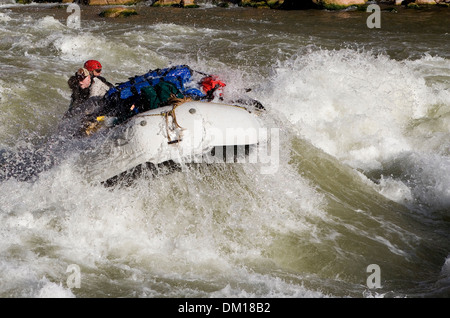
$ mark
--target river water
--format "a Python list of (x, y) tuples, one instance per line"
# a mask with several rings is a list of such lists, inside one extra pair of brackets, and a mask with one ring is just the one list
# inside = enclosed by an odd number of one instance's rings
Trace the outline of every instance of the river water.
[(160, 176), (136, 179), (131, 185), (108, 188), (87, 182), (67, 158), (32, 181), (6, 180), (0, 183), (0, 297), (213, 297), (310, 298), (333, 297), (450, 297), (450, 10), (442, 8), (415, 10), (382, 10), (380, 28), (368, 28), (369, 11), (277, 11), (235, 7), (217, 8), (207, 3), (196, 9), (136, 7), (139, 15), (123, 19), (103, 19), (98, 14), (106, 8), (81, 6), (79, 28), (68, 23), (67, 6), (44, 4), (0, 5), (0, 148), (13, 150), (34, 145), (49, 137), (68, 107), (70, 96), (67, 80), (87, 59), (99, 59), (103, 65), (103, 76), (115, 83), (152, 69), (184, 64), (203, 72), (217, 74), (226, 83), (225, 94), (229, 99), (250, 88), (249, 95), (265, 105), (264, 123), (279, 131), (278, 167), (270, 173), (261, 173), (261, 163), (197, 165)]

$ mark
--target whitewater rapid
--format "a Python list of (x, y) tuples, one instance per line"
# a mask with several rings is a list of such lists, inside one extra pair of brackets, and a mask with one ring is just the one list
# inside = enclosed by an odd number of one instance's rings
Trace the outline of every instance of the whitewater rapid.
[[(181, 64), (209, 73), (217, 73), (226, 84), (225, 93), (230, 100), (250, 89), (249, 96), (262, 102), (267, 111), (263, 118), (266, 127), (278, 129), (279, 167), (271, 174), (261, 174), (262, 163), (212, 166), (188, 165), (181, 170), (155, 177), (145, 173), (130, 186), (105, 187), (87, 182), (75, 166), (76, 152), (31, 183), (10, 179), (0, 183), (0, 296), (5, 297), (381, 297), (448, 296), (449, 285), (450, 129), (450, 61), (444, 47), (440, 53), (434, 37), (420, 47), (408, 46), (416, 37), (405, 32), (403, 42), (386, 36), (383, 41), (367, 32), (361, 44), (361, 33), (331, 33), (330, 22), (351, 30), (362, 13), (352, 12), (330, 16), (329, 12), (315, 13), (317, 19), (329, 22), (317, 24), (308, 13), (255, 11), (235, 7), (221, 11), (208, 6), (195, 11), (144, 8), (152, 18), (106, 22), (98, 17), (96, 8), (83, 8), (81, 30), (68, 28), (65, 8), (31, 5), (22, 9), (14, 5), (0, 7), (0, 71), (13, 76), (0, 77), (0, 148), (11, 150), (41, 144), (51, 135), (71, 100), (66, 80), (86, 59), (101, 58), (106, 78), (117, 83), (152, 69)], [(371, 263), (380, 265), (383, 288), (374, 290), (367, 287), (367, 268)], [(70, 265), (77, 265), (81, 273), (81, 287), (69, 287)], [(409, 19), (405, 27), (424, 39)], [(386, 34), (392, 34), (387, 21), (396, 16), (385, 16)], [(395, 55), (399, 43), (409, 47)], [(428, 44), (433, 54), (420, 50)]]

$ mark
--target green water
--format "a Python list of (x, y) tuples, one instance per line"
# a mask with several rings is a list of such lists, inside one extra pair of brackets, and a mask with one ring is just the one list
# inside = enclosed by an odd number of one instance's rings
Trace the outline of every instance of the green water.
[[(49, 294), (64, 297), (270, 297), (282, 298), (333, 297), (445, 297), (449, 296), (449, 179), (450, 83), (449, 10), (444, 8), (382, 10), (380, 29), (367, 28), (368, 12), (359, 11), (279, 11), (232, 7), (227, 9), (205, 6), (195, 9), (136, 7), (139, 15), (123, 19), (104, 19), (98, 15), (105, 7), (81, 7), (81, 29), (68, 28), (66, 7), (46, 5), (0, 6), (0, 107), (0, 143), (4, 149), (39, 143), (50, 135), (69, 105), (70, 92), (65, 81), (87, 58), (101, 60), (107, 80), (119, 82), (152, 69), (183, 63), (205, 72), (218, 74), (227, 84), (226, 92), (231, 98), (246, 89), (266, 107), (265, 124), (280, 131), (279, 169), (271, 174), (261, 174), (261, 163), (212, 166), (196, 165), (156, 178), (141, 178), (130, 186), (110, 189), (86, 183), (73, 167), (70, 158), (29, 184), (10, 179), (0, 184), (1, 297), (41, 297)], [(68, 288), (66, 268), (73, 263), (81, 267), (81, 288)], [(379, 266), (381, 288), (370, 288), (367, 283), (371, 263)]]

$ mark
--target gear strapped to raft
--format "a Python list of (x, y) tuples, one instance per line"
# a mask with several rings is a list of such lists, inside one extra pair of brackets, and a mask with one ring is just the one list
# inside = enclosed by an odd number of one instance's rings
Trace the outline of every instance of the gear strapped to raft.
[(126, 99), (136, 94), (140, 94), (142, 88), (155, 85), (162, 81), (173, 83), (182, 94), (192, 97), (199, 97), (201, 98), (207, 96), (200, 89), (187, 87), (186, 84), (191, 81), (193, 75), (193, 71), (188, 65), (179, 65), (173, 67), (161, 69), (151, 70), (143, 75), (131, 77), (128, 82), (120, 83), (109, 90), (106, 95), (108, 97), (112, 96), (118, 93), (121, 99)]
[[(188, 65), (178, 65), (172, 67), (161, 69), (152, 70), (142, 75), (131, 77), (127, 82), (119, 83), (108, 91), (105, 96), (107, 108), (107, 112), (120, 118), (126, 119), (137, 113), (139, 113), (166, 105), (170, 98), (182, 98), (187, 97), (196, 100), (213, 100), (215, 92), (226, 85), (216, 77), (197, 71), (193, 71)], [(194, 80), (194, 72), (201, 76), (201, 80)], [(130, 108), (133, 108), (130, 113)]]

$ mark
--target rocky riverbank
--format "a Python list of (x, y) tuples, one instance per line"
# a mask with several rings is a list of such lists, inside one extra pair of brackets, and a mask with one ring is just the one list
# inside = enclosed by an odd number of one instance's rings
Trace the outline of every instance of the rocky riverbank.
[[(308, 0), (304, 1), (292, 0), (203, 0), (33, 0), (14, 0), (19, 3), (42, 2), (55, 2), (70, 3), (74, 2), (86, 5), (132, 5), (144, 2), (149, 2), (151, 6), (159, 7), (162, 6), (174, 6), (188, 8), (193, 8), (197, 7), (201, 4), (207, 3), (222, 7), (227, 7), (231, 5), (236, 6), (289, 10), (317, 9), (340, 10), (345, 9), (349, 7), (364, 8), (368, 5), (369, 0)], [(411, 8), (420, 8), (424, 6), (435, 6), (450, 7), (450, 0), (393, 0), (391, 1), (376, 1), (376, 3), (386, 5), (407, 6)], [(374, 1), (369, 2), (374, 4)]]

